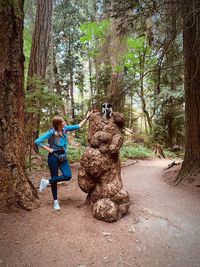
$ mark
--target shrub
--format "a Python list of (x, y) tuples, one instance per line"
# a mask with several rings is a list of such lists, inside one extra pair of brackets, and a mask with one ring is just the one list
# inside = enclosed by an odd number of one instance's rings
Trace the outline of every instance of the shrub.
[(141, 145), (134, 145), (130, 146), (123, 145), (120, 151), (120, 156), (121, 160), (132, 159), (141, 159), (150, 158), (154, 156), (153, 151), (152, 151), (146, 147)]
[(176, 158), (181, 156), (179, 154), (169, 150), (164, 150), (164, 153), (167, 158)]
[(76, 162), (80, 161), (80, 159), (84, 152), (85, 148), (84, 146), (75, 147), (69, 146), (68, 153), (67, 151), (67, 156), (69, 160), (69, 162)]

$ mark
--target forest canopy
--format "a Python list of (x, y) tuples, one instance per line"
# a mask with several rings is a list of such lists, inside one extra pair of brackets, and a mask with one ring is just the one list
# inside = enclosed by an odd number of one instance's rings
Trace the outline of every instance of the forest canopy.
[[(172, 149), (175, 145), (183, 146), (184, 140), (184, 106), (183, 73), (183, 62), (182, 58), (183, 48), (180, 13), (175, 6), (175, 2), (161, 1), (69, 1), (53, 1), (52, 27), (50, 33), (51, 39), (48, 51), (48, 61), (45, 80), (41, 80), (42, 88), (39, 84), (38, 77), (35, 77), (36, 91), (26, 92), (26, 98), (28, 105), (27, 111), (40, 114), (40, 122), (39, 129), (44, 129), (50, 126), (47, 117), (60, 112), (72, 121), (84, 116), (85, 112), (95, 104), (100, 107), (103, 102), (112, 102), (113, 110), (124, 112), (126, 119), (126, 127), (137, 133), (145, 134), (156, 142), (160, 142), (165, 146)], [(30, 51), (37, 7), (37, 1), (25, 1), (25, 21), (24, 38), (26, 61), (26, 68), (28, 68), (30, 57)], [(38, 100), (30, 105), (31, 99), (35, 99), (36, 96)]]

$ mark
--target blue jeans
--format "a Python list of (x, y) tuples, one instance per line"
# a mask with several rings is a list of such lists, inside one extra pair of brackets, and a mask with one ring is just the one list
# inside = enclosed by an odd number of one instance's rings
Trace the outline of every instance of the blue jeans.
[[(68, 160), (62, 161), (64, 162), (59, 162), (57, 157), (53, 154), (49, 154), (48, 157), (48, 165), (50, 170), (51, 178), (50, 180), (49, 178), (49, 183), (51, 184), (51, 188), (54, 201), (55, 200), (57, 200), (57, 182), (64, 181), (69, 181), (71, 178), (71, 170), (69, 165)], [(61, 170), (62, 174), (61, 176), (58, 176), (58, 172), (59, 168)]]

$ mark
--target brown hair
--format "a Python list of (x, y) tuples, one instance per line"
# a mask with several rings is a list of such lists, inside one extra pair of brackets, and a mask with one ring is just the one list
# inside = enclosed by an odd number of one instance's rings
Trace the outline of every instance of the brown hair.
[(61, 116), (57, 115), (55, 115), (52, 120), (52, 125), (56, 131), (58, 131), (58, 127), (60, 126), (63, 121), (63, 118)]

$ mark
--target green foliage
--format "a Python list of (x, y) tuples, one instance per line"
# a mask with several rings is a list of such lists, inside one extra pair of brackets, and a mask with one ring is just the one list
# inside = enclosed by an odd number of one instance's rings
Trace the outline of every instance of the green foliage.
[(128, 102), (124, 109), (124, 114), (123, 112), (125, 119), (125, 126), (131, 130), (136, 131), (138, 127), (137, 115), (135, 111), (131, 108), (131, 104), (128, 104)]
[[(24, 47), (25, 63), (25, 77), (27, 77), (28, 68), (30, 59), (31, 48), (32, 42), (32, 35), (30, 29), (27, 27), (25, 27), (24, 32)], [(26, 80), (25, 83), (26, 85)]]
[(79, 162), (81, 158), (82, 154), (83, 155), (85, 148), (84, 146), (75, 147), (69, 146), (68, 152), (67, 155), (70, 163), (71, 162)]
[[(54, 31), (53, 38), (54, 46), (56, 57), (56, 62), (58, 70), (57, 79), (65, 90), (67, 90), (63, 92), (63, 98), (65, 98), (67, 103), (73, 98), (70, 99), (72, 91), (69, 89), (74, 89), (73, 93), (74, 97), (73, 100), (74, 100), (73, 107), (75, 110), (75, 114), (79, 113), (79, 111), (83, 106), (82, 100), (84, 101), (87, 95), (84, 93), (87, 91), (85, 81), (85, 68), (83, 60), (85, 52), (81, 43), (80, 38), (82, 34), (80, 30), (80, 25), (85, 19), (83, 15), (83, 9), (82, 2), (77, 0), (73, 1), (62, 0), (56, 3), (54, 12), (53, 27)], [(79, 101), (81, 97), (82, 101)]]
[[(140, 36), (142, 37), (134, 38), (128, 38), (127, 41), (128, 46), (128, 50), (125, 56), (125, 61), (124, 66), (130, 71), (131, 69), (140, 73), (141, 72), (140, 68), (142, 67), (146, 68), (148, 64), (150, 68), (151, 67), (152, 67), (156, 64), (157, 60), (156, 62), (157, 57), (154, 55), (153, 54), (153, 50), (148, 46), (147, 41), (145, 36)], [(145, 66), (141, 66), (140, 62), (143, 55), (145, 58)]]
[(42, 80), (35, 77), (33, 78), (29, 78), (29, 84), (35, 88), (32, 92), (31, 90), (27, 91), (25, 96), (26, 110), (28, 113), (32, 113), (45, 112), (45, 108), (46, 109), (52, 106), (56, 108), (58, 108), (62, 105), (62, 101), (60, 95), (53, 93), (48, 91), (48, 88)]
[[(169, 52), (162, 59), (162, 49), (160, 54), (153, 48), (148, 45), (145, 35), (135, 39), (133, 38), (128, 38), (128, 50), (125, 58), (126, 80), (127, 86), (129, 88), (129, 95), (133, 97), (135, 103), (138, 107), (138, 102), (142, 106), (144, 101), (146, 110), (149, 114), (151, 118), (153, 127), (153, 134), (152, 138), (153, 142), (156, 141), (170, 147), (174, 144), (183, 144), (184, 130), (184, 115), (183, 106), (184, 98), (183, 93), (181, 63), (180, 50), (176, 42), (174, 44)], [(180, 67), (173, 68), (172, 65), (173, 65), (180, 64)], [(163, 61), (161, 66), (160, 57)], [(141, 91), (141, 81), (143, 86)]]
[(172, 134), (173, 134), (172, 139), (172, 145), (183, 145), (184, 143), (184, 114), (182, 108), (178, 106), (167, 110), (167, 109), (156, 115), (155, 122), (153, 133), (153, 139), (159, 142), (159, 143), (163, 143), (167, 146), (169, 146), (169, 127), (171, 127), (173, 131)]
[(80, 29), (83, 34), (83, 35), (80, 39), (83, 44), (91, 42), (100, 41), (101, 45), (105, 40), (106, 35), (108, 32), (109, 27), (111, 23), (112, 22), (108, 19), (106, 20), (102, 20), (98, 22), (86, 22), (80, 25)]
[(163, 105), (167, 104), (170, 101), (176, 101), (176, 104), (181, 103), (183, 103), (184, 98), (184, 94), (182, 86), (177, 86), (175, 90), (169, 90), (169, 87), (167, 86), (162, 86), (162, 90), (157, 97), (157, 102)]
[(155, 113), (153, 133), (153, 139), (158, 142), (164, 144), (168, 147), (173, 147), (173, 145), (179, 145), (183, 146), (184, 142), (184, 105), (183, 107), (184, 99), (184, 95), (182, 86), (178, 86), (172, 90), (168, 85), (162, 87), (160, 94), (156, 97), (156, 103), (158, 107)]
[[(123, 145), (120, 151), (120, 158), (123, 162), (124, 161), (128, 159), (147, 159), (155, 157), (153, 149), (147, 147), (143, 145), (137, 145), (139, 144), (134, 145), (130, 145)], [(164, 152), (166, 158), (172, 158), (183, 157), (183, 151), (181, 152), (176, 152), (178, 153), (168, 150), (170, 149), (165, 149)]]
[(37, 114), (40, 118), (40, 129), (38, 130), (45, 131), (50, 127), (50, 122), (52, 115), (59, 114), (60, 112), (60, 108), (62, 105), (62, 100), (60, 95), (48, 91), (48, 88), (43, 81), (34, 77), (34, 78), (30, 79), (29, 77), (29, 84), (34, 87), (34, 90), (29, 90), (25, 92), (25, 104), (26, 112), (32, 114), (30, 113), (34, 113)]
[[(81, 146), (75, 147), (71, 145), (69, 145), (67, 153), (67, 157), (70, 163), (77, 162), (79, 162), (85, 150), (85, 146)], [(42, 157), (44, 161), (48, 154), (48, 152), (47, 151), (41, 148), (39, 151), (39, 153)]]
[(132, 159), (141, 159), (150, 158), (154, 156), (153, 151), (147, 148), (147, 147), (140, 145), (123, 145), (120, 151), (120, 156), (121, 160)]
[(81, 24), (80, 27), (80, 31), (82, 35), (80, 38), (80, 42), (82, 43), (86, 58), (90, 58), (94, 59), (97, 58), (101, 50), (103, 44), (105, 43), (108, 32), (111, 22), (111, 21), (107, 19), (108, 20), (103, 20), (96, 22), (86, 22)]
[[(155, 157), (153, 151), (146, 147), (141, 145), (137, 145), (131, 146), (123, 145), (120, 151), (120, 158), (123, 162), (124, 161), (128, 159), (147, 159)], [(86, 147), (84, 146), (75, 147), (71, 145), (69, 145), (67, 156), (70, 163), (79, 162), (81, 158), (84, 153)], [(41, 149), (40, 148), (40, 152), (39, 152), (43, 159), (40, 165), (42, 165), (39, 167), (48, 166), (44, 164), (46, 163), (46, 158), (48, 154), (47, 150)], [(169, 150), (164, 150), (164, 154), (165, 154), (167, 158), (175, 158), (183, 156), (182, 154), (178, 154), (173, 152)], [(27, 161), (27, 165), (28, 167), (28, 163)]]
[(169, 150), (164, 150), (164, 155), (168, 158), (178, 158), (176, 157), (181, 155), (180, 154), (173, 152)]
[[(86, 127), (82, 127), (81, 130), (75, 132), (76, 140), (76, 141), (82, 145), (83, 146), (87, 146), (87, 140), (88, 132), (88, 128)], [(80, 122), (83, 118), (79, 119), (76, 121), (76, 123)]]

